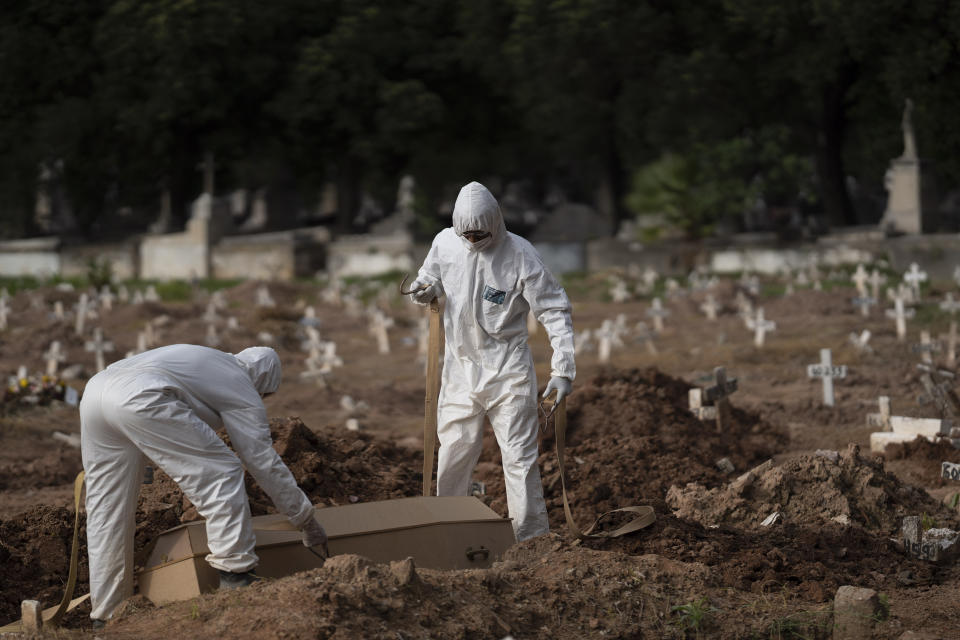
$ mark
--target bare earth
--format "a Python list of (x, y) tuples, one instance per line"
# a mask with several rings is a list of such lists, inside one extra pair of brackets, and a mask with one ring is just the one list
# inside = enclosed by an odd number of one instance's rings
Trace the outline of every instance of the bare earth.
[[(894, 414), (936, 418), (934, 405), (917, 403), (922, 390), (916, 368), (920, 323), (909, 322), (907, 342), (897, 343), (893, 322), (876, 310), (866, 319), (850, 303), (852, 287), (762, 299), (767, 317), (778, 324), (761, 350), (734, 311), (732, 286), (723, 284), (717, 295), (726, 306), (718, 321), (709, 323), (697, 309), (703, 294), (666, 300), (666, 330), (656, 338), (657, 356), (629, 337), (607, 366), (598, 365), (596, 350), (578, 356), (578, 379), (569, 402), (568, 477), (575, 518), (583, 528), (604, 510), (632, 504), (651, 504), (658, 514), (655, 525), (622, 539), (579, 543), (566, 531), (552, 433), (543, 434), (540, 460), (553, 534), (517, 545), (492, 569), (444, 572), (412, 568), (403, 562), (379, 566), (357, 556), (336, 557), (319, 570), (158, 608), (135, 596), (98, 637), (135, 638), (462, 638), (605, 637), (830, 638), (832, 631), (831, 601), (839, 585), (875, 588), (889, 603), (889, 615), (874, 624), (874, 638), (898, 638), (908, 629), (935, 638), (960, 638), (960, 611), (956, 606), (960, 568), (935, 566), (906, 556), (896, 541), (902, 516), (925, 514), (940, 526), (960, 528), (960, 515), (942, 502), (960, 488), (939, 478), (940, 461), (960, 462), (960, 452), (947, 445), (919, 444), (892, 448), (885, 458), (870, 454), (865, 414), (876, 410), (877, 395), (890, 395)], [(271, 332), (285, 367), (282, 389), (267, 400), (276, 447), (314, 503), (330, 505), (420, 495), (424, 364), (416, 362), (416, 306), (393, 300), (392, 353), (379, 355), (364, 318), (320, 301), (320, 291), (306, 284), (271, 283), (276, 310), (254, 307), (255, 282), (227, 289), (228, 315), (236, 315), (241, 329), (222, 333), (221, 349), (234, 352), (256, 343), (259, 331)], [(79, 451), (50, 438), (52, 432), (79, 433), (77, 409), (58, 403), (0, 412), (0, 624), (17, 618), (21, 599), (38, 598), (49, 606), (59, 600), (66, 576), (73, 521), (72, 480), (81, 467)], [(94, 366), (71, 322), (57, 323), (21, 293), (13, 298), (10, 327), (0, 334), (0, 372), (11, 376), (19, 365), (42, 371), (42, 354), (54, 338), (65, 342), (69, 364), (83, 363), (87, 371), (71, 384), (81, 391)], [(168, 315), (157, 344), (204, 343), (204, 302), (122, 305), (90, 322), (117, 345), (108, 362), (135, 347), (137, 333), (149, 318)], [(158, 472), (155, 484), (143, 487), (138, 515), (137, 550), (160, 531), (198, 516), (170, 479)], [(324, 390), (298, 376), (304, 368), (297, 303), (316, 305), (322, 338), (335, 341), (344, 363)], [(738, 380), (732, 423), (723, 434), (687, 411), (687, 389), (707, 385), (713, 367), (720, 365)], [(596, 294), (575, 295), (574, 325), (583, 330), (624, 312), (630, 326), (645, 318), (648, 301), (611, 304)], [(475, 477), (486, 484), (486, 504), (506, 516), (498, 447), (489, 432)], [(821, 407), (821, 382), (806, 378), (806, 368), (829, 346), (835, 363), (849, 365), (848, 378), (836, 382), (836, 408)], [(58, 638), (92, 637), (86, 604), (69, 615)], [(548, 378), (550, 350), (543, 330), (531, 338), (541, 389)], [(850, 331), (872, 330), (872, 355), (858, 355), (848, 341)], [(271, 512), (272, 506), (252, 480), (247, 480), (254, 514)], [(774, 461), (746, 488), (730, 486), (737, 476), (770, 459)], [(78, 294), (42, 289), (48, 309), (58, 299), (70, 310)], [(946, 329), (946, 317), (919, 314), (935, 336)], [(351, 413), (340, 406), (344, 394), (369, 406)], [(88, 592), (84, 543), (77, 595)], [(697, 625), (677, 607), (692, 603), (704, 616)], [(737, 471), (726, 475), (714, 463), (728, 457)], [(776, 510), (783, 521), (766, 528), (759, 523)], [(344, 428), (351, 416), (361, 423), (360, 433)], [(835, 460), (816, 454), (817, 449), (839, 452)], [(941, 295), (928, 291), (930, 306)]]

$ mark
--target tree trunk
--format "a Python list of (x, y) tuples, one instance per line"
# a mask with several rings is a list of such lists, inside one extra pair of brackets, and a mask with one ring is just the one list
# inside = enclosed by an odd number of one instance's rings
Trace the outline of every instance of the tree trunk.
[(821, 193), (827, 217), (832, 225), (841, 226), (857, 225), (858, 220), (846, 187), (846, 174), (843, 156), (846, 129), (845, 96), (854, 79), (854, 70), (848, 64), (839, 70), (837, 80), (824, 86), (821, 95), (821, 112), (816, 159), (817, 171), (821, 186)]

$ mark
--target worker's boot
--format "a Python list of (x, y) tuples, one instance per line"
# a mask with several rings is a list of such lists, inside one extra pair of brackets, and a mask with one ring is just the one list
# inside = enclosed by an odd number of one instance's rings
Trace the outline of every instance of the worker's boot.
[(218, 570), (220, 579), (219, 589), (235, 589), (247, 586), (261, 579), (251, 571), (236, 573), (220, 570)]

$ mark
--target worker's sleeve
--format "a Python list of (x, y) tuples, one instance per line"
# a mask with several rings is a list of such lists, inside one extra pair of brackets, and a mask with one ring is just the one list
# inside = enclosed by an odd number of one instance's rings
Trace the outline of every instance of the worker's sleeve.
[(565, 292), (543, 263), (539, 255), (532, 246), (528, 246), (524, 252), (521, 276), (523, 281), (523, 294), (536, 318), (544, 327), (548, 335), (553, 351), (551, 363), (551, 376), (565, 377), (572, 381), (575, 379), (576, 371), (574, 353), (574, 337), (570, 302)]
[(254, 406), (222, 412), (221, 417), (234, 448), (247, 470), (270, 498), (278, 510), (288, 518), (294, 526), (301, 528), (313, 515), (313, 507), (304, 492), (299, 488), (293, 475), (273, 447), (265, 407), (261, 406)]
[(440, 233), (434, 239), (429, 252), (418, 272), (417, 278), (417, 282), (423, 284), (428, 284), (436, 286), (438, 290), (438, 297), (443, 296), (443, 288), (439, 255)]

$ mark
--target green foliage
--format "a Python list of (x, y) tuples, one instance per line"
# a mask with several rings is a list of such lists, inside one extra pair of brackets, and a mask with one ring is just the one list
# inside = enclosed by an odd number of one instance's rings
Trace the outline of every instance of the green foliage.
[(889, 596), (885, 593), (881, 592), (878, 596), (878, 598), (880, 609), (874, 616), (876, 621), (880, 622), (888, 619), (890, 614), (890, 605)]
[(718, 610), (710, 605), (709, 601), (705, 596), (699, 599), (682, 605), (676, 605), (671, 608), (671, 612), (677, 614), (674, 624), (681, 628), (685, 633), (693, 632), (699, 634), (703, 629), (704, 623), (709, 615), (717, 612)]
[(949, 507), (955, 510), (960, 509), (960, 492), (952, 494), (949, 499), (947, 503)]
[(817, 638), (829, 637), (832, 627), (832, 613), (828, 611), (801, 611), (774, 620), (769, 627), (763, 637), (769, 640), (813, 640)]
[(113, 266), (109, 259), (103, 258), (92, 257), (87, 260), (86, 278), (88, 283), (99, 291), (104, 286), (108, 285), (112, 282), (113, 274)]
[(923, 512), (921, 518), (921, 527), (923, 531), (926, 531), (933, 528), (937, 528), (937, 524), (936, 520), (925, 512)]

